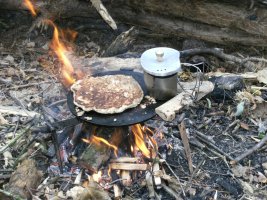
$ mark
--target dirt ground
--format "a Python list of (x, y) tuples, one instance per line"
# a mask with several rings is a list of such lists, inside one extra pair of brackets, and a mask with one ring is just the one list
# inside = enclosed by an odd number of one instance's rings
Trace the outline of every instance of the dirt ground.
[[(156, 199), (178, 199), (176, 193), (182, 199), (267, 199), (266, 185), (267, 181), (267, 146), (266, 140), (261, 147), (234, 164), (233, 160), (256, 145), (266, 135), (267, 125), (267, 94), (266, 85), (257, 81), (245, 80), (245, 90), (250, 93), (239, 98), (234, 95), (229, 98), (223, 98), (226, 95), (208, 96), (190, 106), (184, 108), (172, 122), (166, 122), (157, 116), (145, 122), (145, 125), (154, 129), (160, 129), (164, 134), (164, 142), (159, 148), (159, 153), (166, 162), (161, 163), (162, 169), (171, 177), (166, 178), (163, 188), (156, 190), (157, 195)], [(51, 131), (36, 134), (30, 131), (25, 131), (29, 125), (33, 127), (46, 124), (46, 117), (50, 117), (52, 121), (58, 121), (72, 117), (66, 102), (66, 91), (58, 78), (59, 61), (49, 47), (53, 32), (51, 28), (44, 30), (36, 28), (29, 32), (34, 20), (29, 13), (14, 11), (1, 11), (0, 16), (0, 110), (4, 107), (20, 107), (21, 111), (31, 115), (11, 114), (0, 111), (0, 150), (2, 157), (0, 163), (0, 183), (2, 192), (9, 191), (8, 196), (21, 195), (21, 190), (10, 190), (11, 175), (23, 160), (32, 159), (37, 163), (38, 172), (32, 171), (37, 178), (36, 183), (29, 184), (31, 188), (25, 189), (33, 199), (56, 199), (60, 192), (64, 194), (75, 186), (74, 181), (78, 173), (70, 172), (73, 166), (66, 166), (64, 173), (58, 173), (58, 166), (52, 164), (57, 162), (53, 145)], [(89, 59), (94, 56), (101, 56), (101, 54), (117, 36), (119, 32), (127, 30), (131, 27), (120, 24), (118, 32), (89, 26), (84, 18), (73, 18), (56, 22), (61, 27), (69, 28), (78, 31), (78, 37), (74, 44), (76, 58)], [(139, 35), (127, 52), (123, 52), (120, 57), (132, 56), (137, 58), (146, 49), (159, 46), (168, 46), (179, 50), (184, 48), (185, 40), (160, 35), (156, 37), (151, 32), (151, 35)], [(203, 56), (208, 66), (208, 71), (217, 71), (233, 73), (242, 73), (249, 70), (211, 56)], [(129, 187), (124, 188), (123, 199), (149, 199), (149, 193), (141, 177)], [(265, 49), (220, 46), (230, 55), (264, 57)], [(189, 164), (178, 126), (183, 121), (189, 141), (192, 161), (193, 171), (189, 171)], [(104, 195), (98, 198), (96, 194), (91, 194), (87, 199), (104, 199)], [(262, 90), (252, 90), (248, 88), (252, 85), (266, 88)], [(50, 180), (44, 187), (36, 189), (49, 176)], [(111, 198), (115, 198), (112, 190), (107, 190), (106, 194)], [(265, 67), (264, 63), (257, 63), (258, 68), (254, 72)], [(32, 117), (36, 114), (41, 115), (37, 123)], [(203, 43), (207, 47), (219, 47), (215, 45)], [(74, 171), (79, 171), (83, 168), (77, 165)], [(64, 129), (60, 134), (72, 132)], [(246, 100), (244, 106), (240, 103)], [(20, 138), (15, 137), (22, 133)], [(166, 144), (172, 147), (167, 149)]]

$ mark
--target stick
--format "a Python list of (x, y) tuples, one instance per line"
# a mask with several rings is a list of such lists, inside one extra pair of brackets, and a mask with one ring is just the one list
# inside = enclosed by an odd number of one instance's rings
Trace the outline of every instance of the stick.
[(188, 138), (186, 133), (184, 121), (182, 121), (178, 126), (182, 140), (184, 147), (185, 152), (187, 159), (189, 167), (190, 174), (194, 173), (193, 172), (193, 166), (192, 162), (191, 151)]
[[(155, 110), (156, 112), (163, 120), (168, 121), (172, 121), (175, 117), (175, 113), (179, 112), (180, 109), (187, 105), (191, 105), (193, 103), (193, 99), (191, 94), (196, 91), (196, 82), (181, 82), (177, 85), (179, 94), (157, 108)], [(197, 101), (199, 100), (209, 93), (213, 91), (214, 87), (213, 83), (209, 81), (203, 81), (201, 85), (200, 84), (197, 93)]]
[(110, 162), (113, 163), (117, 163), (115, 162), (122, 163), (134, 163), (139, 161), (141, 159), (137, 157), (120, 157), (116, 159), (111, 159)]
[(109, 165), (111, 169), (123, 170), (136, 171), (134, 170), (139, 171), (144, 171), (148, 170), (149, 166), (146, 164), (141, 164), (125, 163), (110, 163), (110, 165)]
[(28, 132), (33, 125), (34, 124), (30, 124), (25, 128), (21, 131), (21, 132), (17, 134), (17, 136), (10, 141), (7, 145), (3, 146), (0, 150), (0, 154), (3, 154), (1, 153), (5, 152), (6, 149), (14, 144), (27, 132)]
[(162, 183), (162, 185), (163, 189), (177, 200), (182, 200), (182, 198), (174, 191), (170, 188), (164, 183)]
[(181, 93), (174, 97), (170, 100), (155, 109), (156, 113), (164, 120), (166, 121), (170, 121), (174, 120), (175, 116), (176, 113), (186, 105), (190, 105), (193, 101), (189, 94), (185, 92), (181, 92)]
[(156, 175), (158, 171), (160, 171), (159, 163), (157, 162), (156, 161), (153, 165), (153, 169), (154, 181), (156, 188), (159, 189), (163, 186), (161, 186), (162, 180), (161, 182), (161, 177), (160, 177), (157, 175)]
[[(181, 188), (183, 195), (186, 196), (182, 183), (181, 183), (179, 178), (174, 172), (171, 167), (166, 160), (163, 160), (166, 165), (175, 177), (177, 180)], [(160, 156), (162, 159), (162, 155), (159, 153), (158, 153)]]
[(129, 186), (127, 187), (131, 186), (132, 182), (131, 176), (130, 175), (130, 171), (124, 170), (122, 170), (120, 176), (121, 174), (122, 184), (125, 186)]
[(211, 147), (217, 151), (221, 154), (225, 156), (226, 158), (230, 160), (234, 160), (233, 157), (228, 154), (224, 152), (216, 146), (213, 144), (213, 141), (209, 141), (211, 140), (207, 137), (202, 137), (205, 136), (204, 134), (196, 130), (194, 131), (196, 132), (199, 139), (203, 142)]
[(90, 0), (93, 6), (101, 16), (108, 25), (114, 30), (118, 29), (117, 28), (117, 26), (115, 22), (111, 16), (109, 14), (107, 10), (103, 4), (102, 4), (101, 0)]
[(18, 115), (28, 117), (32, 117), (39, 116), (39, 113), (33, 111), (29, 111), (22, 109), (18, 107), (12, 106), (1, 106), (0, 104), (0, 113), (7, 114)]
[(233, 55), (225, 54), (222, 49), (216, 48), (201, 48), (197, 49), (197, 48), (195, 49), (186, 50), (182, 52), (181, 53), (181, 57), (188, 56), (190, 56), (198, 54), (198, 55), (205, 54), (209, 54), (217, 57), (227, 61), (231, 61), (235, 63), (239, 64), (247, 68), (255, 67), (255, 64), (251, 62), (267, 62), (267, 60), (263, 58), (250, 57), (245, 59), (234, 56)]
[(153, 185), (153, 180), (152, 175), (149, 171), (146, 173), (146, 177), (145, 180), (146, 178), (146, 183), (148, 190), (149, 194), (149, 198), (151, 199), (155, 198), (155, 191)]
[(260, 148), (265, 144), (266, 144), (267, 140), (267, 135), (265, 135), (265, 137), (258, 143), (250, 149), (245, 152), (231, 161), (230, 164), (235, 164), (239, 162), (243, 159), (251, 154)]
[(122, 192), (120, 187), (116, 184), (114, 184), (113, 186), (114, 194), (115, 199), (114, 197), (115, 200), (120, 199), (121, 199), (122, 195)]

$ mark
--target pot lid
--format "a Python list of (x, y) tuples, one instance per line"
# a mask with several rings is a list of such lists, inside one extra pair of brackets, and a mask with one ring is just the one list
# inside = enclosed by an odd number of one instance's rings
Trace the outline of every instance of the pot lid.
[(156, 47), (158, 48), (153, 48), (145, 51), (141, 56), (141, 64), (144, 71), (152, 75), (157, 76), (165, 76), (172, 75), (176, 73), (181, 70), (180, 57), (180, 52), (174, 49), (166, 47)]

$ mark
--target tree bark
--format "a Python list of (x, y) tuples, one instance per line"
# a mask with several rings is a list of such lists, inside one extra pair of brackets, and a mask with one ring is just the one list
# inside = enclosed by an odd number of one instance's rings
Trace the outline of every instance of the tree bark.
[[(246, 0), (242, 1), (218, 0), (167, 0), (163, 1), (157, 0), (118, 0), (114, 1), (106, 0), (102, 2), (106, 7), (110, 15), (114, 18), (117, 23), (129, 24), (148, 29), (160, 34), (173, 35), (174, 37), (193, 38), (203, 40), (209, 42), (226, 45), (233, 44), (237, 44), (253, 46), (267, 46), (267, 10), (261, 1), (255, 1)], [(99, 15), (94, 9), (89, 2), (80, 0), (74, 0), (70, 1), (66, 0), (52, 1), (45, 1), (37, 0), (36, 4), (39, 8), (39, 12), (49, 12), (52, 17), (63, 17), (67, 18), (77, 16), (99, 19)], [(21, 4), (21, 0), (0, 0), (0, 8), (5, 9), (25, 9)]]

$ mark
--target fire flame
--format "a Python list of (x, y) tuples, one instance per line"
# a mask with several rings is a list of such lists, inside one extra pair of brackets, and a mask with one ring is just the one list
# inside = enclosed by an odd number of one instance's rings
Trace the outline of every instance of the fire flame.
[(31, 13), (33, 17), (37, 16), (37, 13), (34, 7), (34, 6), (30, 0), (23, 0), (23, 4)]
[(103, 143), (114, 150), (114, 154), (117, 156), (118, 149), (117, 146), (111, 144), (106, 140), (103, 138), (95, 136), (93, 136), (89, 139), (91, 140), (83, 139), (82, 139), (84, 142), (89, 143), (93, 143), (99, 146), (101, 146), (101, 143)]
[(76, 80), (74, 77), (74, 69), (70, 60), (67, 55), (72, 52), (71, 51), (70, 48), (69, 48), (61, 41), (67, 39), (67, 37), (71, 38), (73, 40), (76, 38), (77, 34), (77, 32), (69, 30), (65, 31), (58, 29), (56, 25), (50, 20), (46, 20), (47, 23), (53, 26), (54, 29), (53, 38), (50, 46), (53, 51), (54, 49), (54, 51), (59, 59), (63, 65), (61, 69), (61, 72), (63, 80), (63, 84), (66, 86), (71, 86)]
[(145, 143), (145, 142), (142, 126), (140, 124), (136, 124), (132, 126), (131, 125), (131, 129), (134, 135), (135, 143), (136, 145), (143, 154), (145, 157), (150, 158), (150, 152)]

